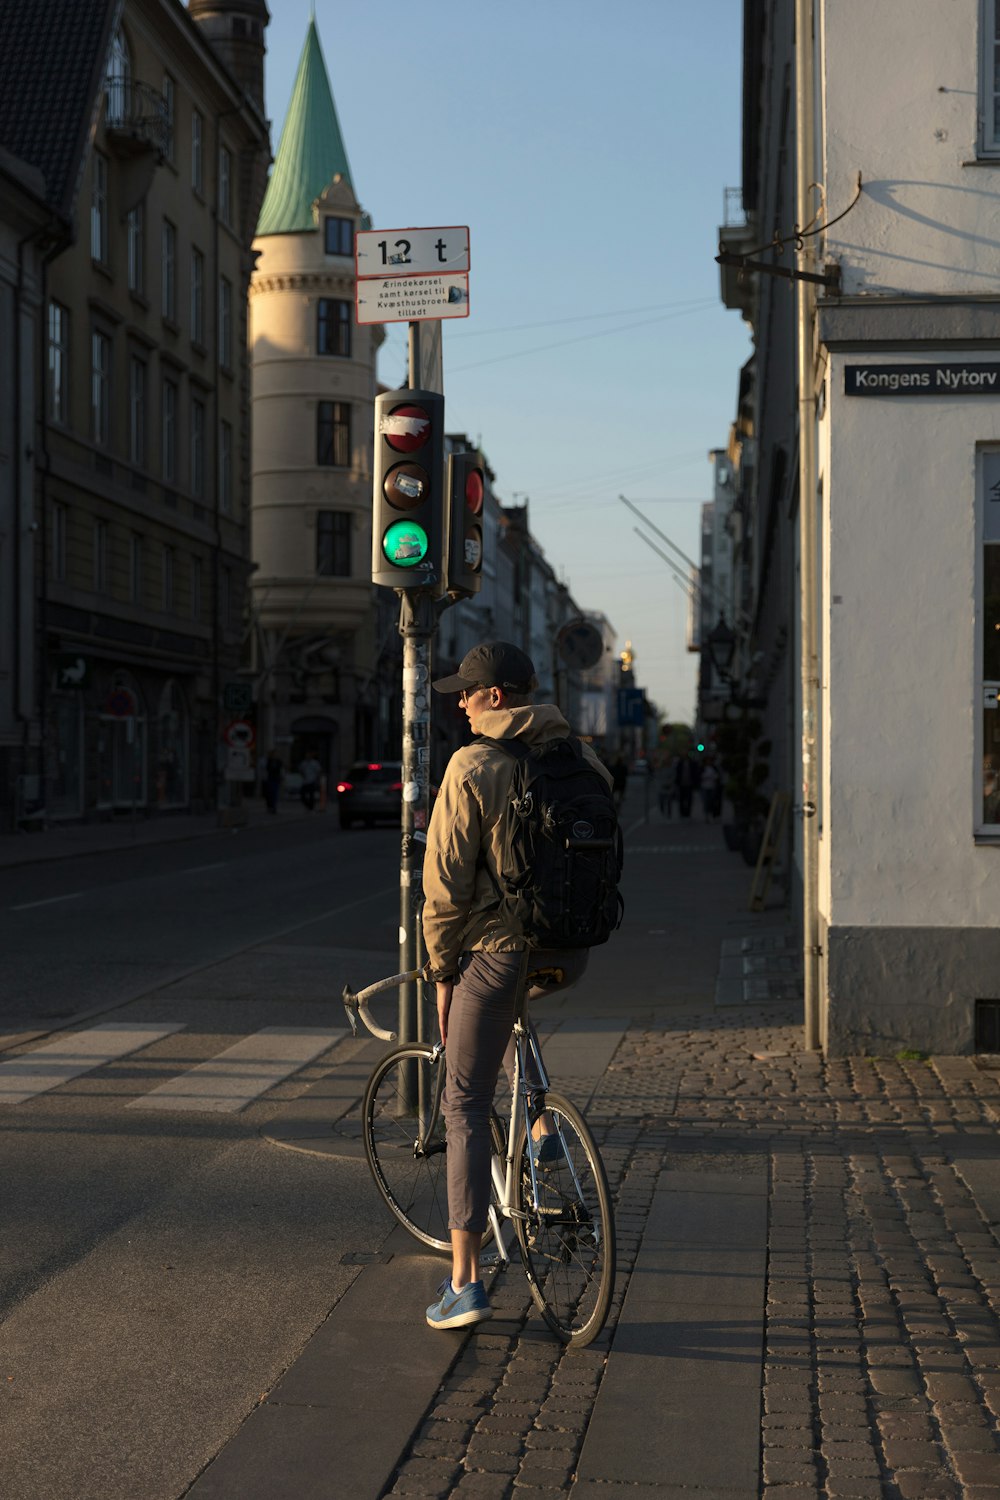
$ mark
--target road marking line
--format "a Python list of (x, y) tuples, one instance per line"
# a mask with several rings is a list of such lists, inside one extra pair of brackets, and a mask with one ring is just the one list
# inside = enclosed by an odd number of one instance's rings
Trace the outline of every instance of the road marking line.
[(102, 1023), (84, 1031), (67, 1035), (55, 1042), (0, 1064), (0, 1104), (18, 1104), (131, 1053), (138, 1051), (184, 1028), (185, 1023), (134, 1023), (130, 1026)]
[(300, 1027), (267, 1027), (237, 1042), (214, 1057), (167, 1081), (143, 1096), (129, 1101), (128, 1108), (176, 1111), (186, 1110), (220, 1112), (236, 1112), (322, 1054), (347, 1033), (347, 1028), (331, 1029)]
[(83, 895), (82, 891), (65, 895), (58, 896), (12, 906), (9, 910), (16, 911), (21, 911), (33, 908), (75, 899), (79, 899)]

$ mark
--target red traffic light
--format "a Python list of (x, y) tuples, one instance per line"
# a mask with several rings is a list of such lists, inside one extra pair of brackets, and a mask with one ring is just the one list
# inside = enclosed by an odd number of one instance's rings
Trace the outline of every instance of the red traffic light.
[(484, 483), (482, 471), (477, 468), (472, 468), (467, 474), (465, 486), (465, 502), (467, 507), (473, 514), (477, 515), (481, 513), (484, 499)]
[(432, 431), (432, 420), (427, 410), (415, 404), (401, 404), (387, 412), (381, 417), (380, 432), (390, 447), (398, 452), (409, 453), (419, 450), (428, 441)]

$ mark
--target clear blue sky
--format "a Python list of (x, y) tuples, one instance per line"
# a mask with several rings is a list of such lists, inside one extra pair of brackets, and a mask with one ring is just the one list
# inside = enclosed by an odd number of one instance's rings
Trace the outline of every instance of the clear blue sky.
[[(315, 14), (357, 195), (377, 228), (469, 224), (471, 238), (470, 319), (443, 325), (448, 428), (482, 441), (502, 503), (529, 503), (530, 528), (582, 609), (601, 609), (635, 652), (638, 680), (666, 715), (689, 719), (694, 704), (696, 658), (685, 651), (686, 599), (668, 568), (633, 532), (634, 518), (616, 497), (627, 494), (691, 557), (699, 556), (699, 503), (711, 497), (709, 449), (725, 446), (734, 412), (739, 368), (751, 351), (744, 323), (720, 304), (716, 244), (725, 187), (740, 182), (741, 0), (506, 0), (502, 3), (382, 0), (365, 6), (316, 0)], [(276, 148), (309, 18), (310, 0), (279, 0), (268, 33), (266, 100)], [(406, 325), (394, 325), (381, 356), (380, 377), (392, 385), (405, 378)]]

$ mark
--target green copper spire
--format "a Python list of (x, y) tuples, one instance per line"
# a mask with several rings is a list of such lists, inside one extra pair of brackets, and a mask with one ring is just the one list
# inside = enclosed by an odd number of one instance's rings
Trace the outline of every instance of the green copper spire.
[(278, 148), (257, 227), (258, 236), (315, 229), (311, 204), (328, 186), (338, 172), (352, 188), (350, 171), (314, 17), (309, 26)]

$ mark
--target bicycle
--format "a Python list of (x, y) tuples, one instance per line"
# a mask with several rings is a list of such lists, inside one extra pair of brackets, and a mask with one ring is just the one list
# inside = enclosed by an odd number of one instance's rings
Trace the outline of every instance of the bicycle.
[[(599, 1335), (609, 1311), (615, 1278), (615, 1229), (609, 1188), (601, 1155), (582, 1113), (571, 1101), (551, 1090), (539, 1050), (524, 1020), (529, 975), (524, 973), (514, 1022), (515, 1058), (509, 1122), (493, 1111), (489, 1226), (482, 1246), (492, 1240), (500, 1270), (511, 1264), (503, 1226), (510, 1221), (533, 1300), (548, 1327), (567, 1345), (583, 1348)], [(379, 1192), (395, 1217), (419, 1242), (435, 1250), (450, 1252), (445, 1168), (447, 1145), (441, 1102), (445, 1078), (444, 1045), (421, 1040), (401, 1043), (375, 1064), (363, 1100), (363, 1132), (367, 1159)], [(367, 1002), (382, 991), (423, 978), (419, 969), (380, 980), (355, 993), (346, 985), (342, 997), (354, 1035), (357, 1015), (375, 1037), (395, 1042), (397, 1034), (377, 1026)], [(532, 1139), (526, 1064), (529, 1049), (544, 1091), (544, 1111), (549, 1114), (558, 1146), (536, 1161), (538, 1142)]]

